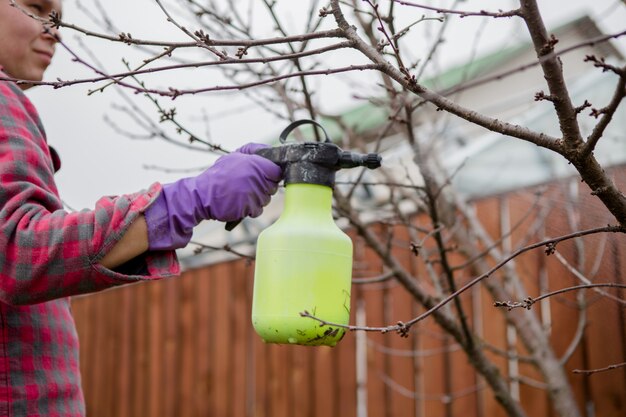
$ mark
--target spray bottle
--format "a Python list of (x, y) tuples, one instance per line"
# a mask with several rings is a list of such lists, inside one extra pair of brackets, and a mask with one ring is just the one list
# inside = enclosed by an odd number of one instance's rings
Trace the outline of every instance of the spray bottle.
[[(290, 344), (334, 346), (344, 335), (346, 329), (330, 325), (323, 326), (317, 321), (300, 315), (303, 310), (326, 322), (347, 325), (349, 321), (352, 266), (352, 241), (335, 223), (332, 216), (332, 191), (335, 181), (335, 172), (341, 169), (363, 166), (372, 169), (380, 167), (382, 158), (377, 154), (360, 154), (344, 151), (331, 142), (322, 126), (311, 120), (299, 120), (288, 126), (280, 136), (281, 146), (263, 149), (256, 153), (282, 166), (285, 177), (285, 207), (279, 219), (259, 235), (257, 246), (252, 313), (253, 327), (265, 342)], [(305, 123), (315, 124), (324, 132), (325, 142), (286, 143), (286, 138), (293, 129)]]

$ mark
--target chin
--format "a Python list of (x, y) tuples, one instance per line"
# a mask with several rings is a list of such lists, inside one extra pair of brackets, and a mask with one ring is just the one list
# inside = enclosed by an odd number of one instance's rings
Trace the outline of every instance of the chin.
[(38, 82), (43, 80), (44, 74), (47, 67), (46, 68), (38, 69), (31, 71), (30, 76), (26, 79)]
[[(35, 82), (39, 82), (43, 80), (43, 76), (44, 72), (42, 71), (33, 71), (28, 74), (21, 77), (14, 77), (19, 79), (26, 80)], [(37, 85), (29, 84), (20, 84), (20, 88), (23, 90), (27, 90), (28, 89), (36, 86)]]

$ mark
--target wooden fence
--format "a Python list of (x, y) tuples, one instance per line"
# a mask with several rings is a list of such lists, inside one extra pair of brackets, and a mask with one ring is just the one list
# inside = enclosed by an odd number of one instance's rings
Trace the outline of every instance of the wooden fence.
[[(393, 334), (350, 332), (335, 348), (267, 345), (254, 334), (250, 321), (254, 265), (241, 260), (189, 271), (180, 278), (126, 287), (74, 299), (73, 308), (81, 341), (81, 365), (89, 417), (231, 417), (365, 417), (436, 416), (496, 417), (505, 415), (483, 380), (475, 373), (458, 345), (429, 319), (416, 326), (407, 339)], [(572, 345), (576, 347), (565, 364), (579, 405), (590, 416), (626, 416), (626, 368), (590, 375), (573, 374), (571, 370), (597, 368), (626, 361), (626, 308), (592, 291), (586, 292), (587, 308), (581, 312), (576, 292), (548, 299), (530, 311), (518, 310), (513, 314), (537, 314), (549, 333), (557, 354), (564, 355)], [(477, 201), (474, 208), (492, 236), (519, 225), (499, 246), (505, 246), (508, 238), (515, 248), (534, 227), (534, 238), (568, 233), (567, 219), (580, 222), (582, 228), (606, 224), (610, 218), (598, 203), (584, 196), (577, 202), (579, 217), (567, 217), (562, 187), (553, 187), (549, 198), (537, 202), (534, 189)], [(529, 416), (552, 416), (549, 400), (536, 370), (523, 360), (524, 349), (486, 291), (478, 285), (461, 297), (475, 331), (491, 346), (488, 355), (510, 379), (511, 391), (520, 398)], [(575, 267), (582, 266), (595, 282), (626, 282), (624, 235), (600, 235), (558, 245), (558, 254)], [(408, 320), (423, 311), (396, 281), (353, 286), (352, 322), (374, 326)], [(518, 257), (514, 264), (531, 296), (579, 283), (557, 254), (548, 257), (541, 248)], [(396, 252), (422, 285), (429, 286), (421, 261), (410, 251), (407, 231), (395, 227), (393, 242)], [(355, 276), (374, 276), (382, 271), (380, 263), (359, 239), (355, 239)], [(465, 282), (473, 276), (470, 271), (458, 273), (458, 283)], [(538, 223), (538, 212), (549, 213), (546, 222)], [(608, 292), (625, 299), (626, 291), (613, 290)], [(500, 353), (508, 351), (515, 354), (511, 359)], [(537, 209), (533, 215), (527, 215), (531, 205)]]

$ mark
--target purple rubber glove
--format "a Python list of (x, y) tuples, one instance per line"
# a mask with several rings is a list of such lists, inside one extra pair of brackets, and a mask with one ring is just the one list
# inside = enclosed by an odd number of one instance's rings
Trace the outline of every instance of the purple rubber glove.
[(173, 183), (164, 185), (161, 193), (150, 207), (144, 213), (148, 228), (149, 250), (169, 250), (185, 247), (191, 238), (193, 229), (201, 220), (235, 221), (249, 216), (258, 217), (278, 188), (278, 184), (282, 177), (281, 167), (266, 159), (253, 153), (257, 150), (266, 147), (266, 145), (250, 143), (230, 154), (221, 157), (208, 169), (196, 177), (185, 178)]

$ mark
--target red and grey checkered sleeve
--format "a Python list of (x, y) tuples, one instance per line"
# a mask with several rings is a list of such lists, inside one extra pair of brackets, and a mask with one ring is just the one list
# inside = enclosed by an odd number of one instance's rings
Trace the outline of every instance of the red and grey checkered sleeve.
[(99, 262), (119, 240), (131, 224), (157, 197), (161, 189), (159, 184), (152, 185), (149, 190), (129, 195), (101, 198), (94, 209), (70, 213), (64, 211), (54, 181), (54, 169), (42, 126), (34, 107), (14, 84), (0, 82), (0, 301), (11, 304), (31, 304), (67, 296), (98, 291), (110, 287), (143, 280), (168, 277), (179, 274), (179, 266), (174, 252), (145, 253), (140, 261), (145, 267), (141, 275), (128, 275), (105, 268)]

